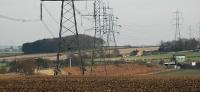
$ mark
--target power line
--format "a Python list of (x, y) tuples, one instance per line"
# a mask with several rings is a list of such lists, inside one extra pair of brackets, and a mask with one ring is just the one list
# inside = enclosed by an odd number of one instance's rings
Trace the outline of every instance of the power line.
[[(46, 6), (46, 5), (43, 4), (42, 6), (45, 10), (47, 13), (55, 23), (59, 25), (60, 24), (55, 17)], [(79, 11), (76, 7), (75, 9), (76, 11), (80, 16), (81, 14), (80, 9)], [(78, 24), (78, 26), (83, 28), (84, 29), (85, 29), (83, 25), (82, 24)], [(82, 20), (82, 15), (81, 18)], [(88, 20), (89, 20), (89, 19), (88, 18)]]
[(51, 30), (48, 26), (44, 21), (41, 21), (43, 25), (51, 36), (54, 38), (55, 38), (55, 37)]
[[(112, 8), (109, 8), (103, 0), (95, 0), (94, 5), (94, 9), (93, 13), (95, 13), (90, 16), (94, 18), (94, 28), (91, 28), (95, 30), (95, 36), (93, 42), (94, 40), (92, 55), (92, 62), (91, 67), (95, 64), (94, 63), (95, 55), (96, 53), (99, 54), (101, 60), (102, 59), (103, 59), (105, 72), (107, 76), (107, 60), (104, 58), (108, 57), (106, 56), (108, 49), (108, 48), (110, 45), (111, 37), (112, 34), (114, 39), (115, 38), (115, 34), (114, 33), (115, 29), (114, 27), (116, 24), (112, 21), (114, 21), (113, 17), (114, 19), (113, 11), (109, 10)], [(44, 1), (62, 1), (61, 10), (61, 16), (59, 26), (60, 24), (59, 37), (58, 45), (57, 58), (57, 62), (55, 71), (54, 72), (56, 76), (59, 69), (60, 61), (61, 45), (63, 44), (62, 40), (62, 36), (67, 32), (70, 32), (72, 33), (77, 37), (75, 38), (81, 63), (81, 66), (80, 66), (82, 74), (84, 75), (84, 65), (82, 57), (80, 44), (79, 41), (79, 36), (77, 19), (77, 15), (81, 15), (81, 21), (83, 16), (83, 18), (85, 18), (77, 8), (75, 8), (74, 1), (74, 0), (69, 1), (61, 0), (41, 0)], [(100, 44), (102, 45), (97, 45), (96, 38), (100, 38), (106, 41), (107, 42)], [(44, 7), (47, 12), (52, 19), (57, 23), (58, 23), (55, 18), (46, 7)], [(47, 25), (43, 23), (44, 26), (48, 29), (49, 33), (53, 35), (50, 29)], [(111, 40), (115, 42), (115, 39)], [(92, 72), (92, 68), (91, 68), (91, 72)], [(99, 52), (95, 52), (96, 51), (97, 51)], [(110, 55), (110, 50), (109, 53)], [(113, 31), (113, 35), (112, 33)]]
[[(12, 21), (21, 22), (38, 22), (41, 20), (39, 19), (32, 19), (34, 20), (28, 19), (24, 19), (16, 18), (8, 16), (7, 16), (0, 14), (0, 18)], [(42, 21), (43, 26), (44, 26), (52, 37), (55, 37), (50, 29), (46, 23)]]
[(43, 3), (43, 7), (47, 13), (52, 19), (55, 23), (59, 24), (59, 23), (55, 17), (53, 15)]
[(10, 21), (23, 22), (37, 22), (41, 20), (39, 19), (24, 19), (16, 18), (4, 15), (0, 14), (0, 18), (3, 19), (10, 20)]

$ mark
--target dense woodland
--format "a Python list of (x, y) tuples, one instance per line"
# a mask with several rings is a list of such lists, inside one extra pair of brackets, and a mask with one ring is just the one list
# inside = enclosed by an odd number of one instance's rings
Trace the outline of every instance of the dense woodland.
[(171, 41), (163, 42), (162, 40), (160, 46), (159, 51), (166, 52), (177, 51), (192, 50), (199, 49), (199, 46), (200, 42), (193, 38), (194, 39), (180, 39), (177, 41)]
[[(51, 39), (45, 39), (36, 41), (31, 43), (27, 43), (23, 44), (22, 49), (23, 52), (27, 54), (36, 53), (50, 53), (57, 52), (59, 39), (58, 38), (55, 38)], [(86, 35), (80, 34), (79, 37), (79, 42), (81, 49), (85, 50), (86, 49), (91, 49), (93, 46), (94, 40), (95, 38), (96, 44), (96, 45), (100, 45), (103, 44), (104, 41), (102, 39), (96, 38)], [(75, 51), (79, 48), (78, 47), (76, 39), (76, 36), (74, 35), (70, 35), (72, 36), (67, 36), (62, 39), (62, 43), (61, 50), (64, 51)]]

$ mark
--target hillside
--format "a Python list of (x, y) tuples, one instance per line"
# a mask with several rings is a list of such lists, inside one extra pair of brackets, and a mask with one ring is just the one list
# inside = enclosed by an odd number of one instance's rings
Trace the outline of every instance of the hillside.
[[(28, 43), (24, 43), (22, 47), (22, 51), (26, 54), (41, 53), (53, 53), (57, 51), (58, 43), (58, 38), (55, 38), (51, 39), (47, 39), (39, 40), (34, 42)], [(69, 36), (63, 37), (61, 49), (63, 50), (61, 51), (73, 51), (77, 50), (77, 41), (75, 40), (76, 36), (75, 35), (71, 35)], [(93, 37), (86, 35), (80, 34), (79, 36), (79, 40), (81, 49), (89, 49), (93, 47), (93, 41), (94, 37)], [(96, 40), (96, 45), (99, 45), (103, 43), (103, 40), (98, 38), (95, 38)]]

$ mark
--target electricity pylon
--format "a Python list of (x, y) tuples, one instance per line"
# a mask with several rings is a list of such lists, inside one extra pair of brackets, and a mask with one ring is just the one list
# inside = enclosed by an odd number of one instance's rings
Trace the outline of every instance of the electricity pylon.
[[(105, 18), (103, 7), (104, 2), (101, 0), (96, 0), (94, 3), (94, 12), (95, 28), (95, 38), (99, 38), (103, 40), (104, 41), (105, 41), (103, 35), (104, 37), (104, 30), (105, 32), (104, 23), (105, 23), (104, 16)], [(104, 59), (106, 58), (105, 55), (104, 42), (100, 42), (102, 43), (100, 45), (102, 46), (97, 45), (99, 46), (96, 46), (96, 42), (94, 38), (94, 42), (93, 46), (94, 45), (92, 53), (92, 66), (93, 68), (94, 60), (95, 56), (96, 56), (95, 52), (99, 52), (98, 53), (101, 59), (100, 58), (100, 62), (102, 58), (103, 59), (104, 65), (104, 70), (107, 76), (106, 60)], [(91, 67), (91, 71), (92, 73), (92, 69)]]
[[(94, 19), (94, 28), (91, 28), (95, 31), (94, 35), (93, 44), (92, 54), (91, 61), (91, 74), (93, 71), (93, 67), (95, 63), (94, 60), (98, 54), (99, 58), (100, 56), (100, 62), (102, 58), (103, 59), (105, 63), (105, 52), (103, 48), (104, 46), (104, 40), (105, 41), (103, 37), (103, 33), (105, 29), (103, 29), (104, 27), (103, 23), (104, 25), (105, 21), (104, 23), (103, 7), (104, 2), (101, 0), (95, 0), (94, 3), (94, 9), (93, 14), (85, 15), (81, 15), (83, 16), (87, 16), (91, 17), (91, 15)], [(97, 44), (96, 38), (99, 38), (103, 40), (103, 42), (100, 42), (100, 44), (98, 44), (99, 42)], [(105, 70), (106, 72), (106, 67)]]
[(189, 25), (189, 39), (192, 39), (193, 38), (192, 31), (192, 25)]
[(200, 42), (200, 21), (198, 24), (198, 31), (199, 35), (198, 39)]
[(176, 23), (175, 24), (176, 28), (175, 33), (175, 41), (182, 39), (181, 38), (181, 33), (180, 24), (181, 26), (180, 21), (181, 20), (180, 15), (181, 13), (177, 10), (175, 13), (175, 19)]
[[(60, 57), (62, 50), (63, 35), (67, 33), (68, 32), (72, 33), (72, 34), (76, 35), (76, 39), (75, 40), (77, 45), (79, 57), (80, 57), (81, 65), (81, 72), (83, 76), (84, 74), (84, 69), (85, 71), (84, 67), (83, 60), (82, 58), (80, 45), (79, 40), (79, 35), (77, 25), (76, 14), (75, 10), (75, 6), (74, 1), (85, 1), (83, 0), (40, 0), (43, 1), (60, 1), (62, 2), (61, 7), (61, 14), (60, 23), (59, 38), (58, 42), (57, 59), (56, 68), (54, 72), (54, 75), (58, 75), (60, 63)], [(41, 21), (42, 19), (42, 14), (41, 16)], [(41, 9), (41, 14), (42, 12), (42, 8)], [(42, 2), (41, 5), (42, 6)]]
[[(100, 58), (100, 63), (103, 59), (104, 65), (104, 69), (107, 76), (107, 71), (106, 64), (107, 66), (106, 57), (106, 50), (108, 50), (104, 47), (109, 46), (108, 43), (109, 45), (109, 41), (108, 37), (109, 39), (108, 32), (109, 28), (108, 24), (109, 26), (109, 20), (108, 22), (109, 16), (107, 10), (106, 3), (101, 0), (95, 0), (94, 5), (94, 14), (90, 15), (83, 15), (86, 16), (93, 16), (94, 18), (94, 25), (95, 23), (94, 28), (95, 32), (94, 36), (96, 37), (93, 39), (93, 47), (92, 52), (91, 69), (91, 73), (93, 72), (94, 60), (97, 54), (98, 54)], [(95, 38), (100, 38), (101, 39), (105, 42), (101, 42), (101, 44), (99, 45), (97, 45), (97, 41), (96, 40)]]
[(175, 52), (176, 52), (178, 41), (182, 40), (181, 39), (181, 30), (180, 26), (183, 25), (179, 22), (181, 22), (181, 17), (180, 16), (181, 14), (182, 13), (177, 10), (175, 13), (175, 39), (174, 48)]

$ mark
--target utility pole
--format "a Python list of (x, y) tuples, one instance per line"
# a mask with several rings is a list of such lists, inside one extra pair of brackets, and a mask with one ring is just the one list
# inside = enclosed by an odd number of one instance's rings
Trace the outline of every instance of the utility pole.
[(71, 70), (72, 64), (72, 59), (73, 58), (69, 57), (69, 64)]
[(40, 20), (43, 21), (43, 1), (41, 1), (40, 4)]

